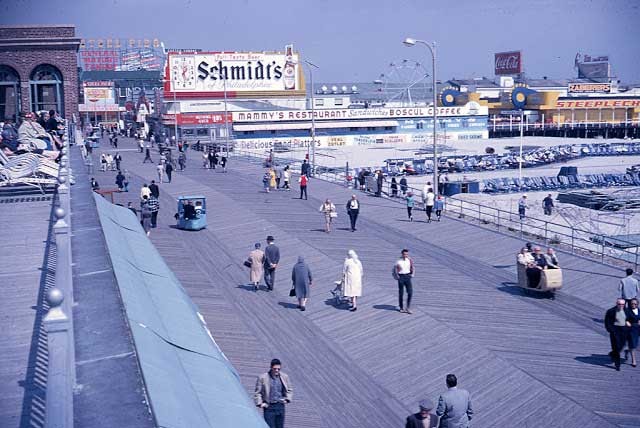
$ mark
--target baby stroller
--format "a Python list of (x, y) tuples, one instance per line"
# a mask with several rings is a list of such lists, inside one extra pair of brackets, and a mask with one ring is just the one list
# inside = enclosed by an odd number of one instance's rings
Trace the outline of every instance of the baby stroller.
[(340, 280), (334, 281), (335, 287), (331, 292), (333, 296), (335, 306), (340, 306), (343, 304), (350, 304), (350, 299), (344, 296), (344, 292), (343, 281), (341, 278)]

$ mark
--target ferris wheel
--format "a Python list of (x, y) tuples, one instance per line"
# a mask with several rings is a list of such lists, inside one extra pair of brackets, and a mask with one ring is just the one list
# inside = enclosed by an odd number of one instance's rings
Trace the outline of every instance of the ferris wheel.
[(423, 64), (413, 60), (405, 59), (389, 63), (387, 70), (378, 77), (374, 82), (378, 87), (378, 91), (386, 104), (405, 106), (428, 105), (428, 100), (433, 98), (431, 90), (431, 84), (428, 78), (430, 76)]

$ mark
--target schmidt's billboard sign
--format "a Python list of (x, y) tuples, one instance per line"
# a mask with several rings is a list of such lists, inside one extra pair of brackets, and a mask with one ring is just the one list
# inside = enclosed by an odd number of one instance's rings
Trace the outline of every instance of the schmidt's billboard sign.
[(507, 75), (518, 74), (522, 72), (522, 55), (521, 51), (513, 51), (509, 52), (503, 52), (494, 54), (495, 71), (495, 75)]
[(187, 95), (208, 95), (214, 97), (222, 96), (226, 91), (227, 96), (234, 97), (236, 93), (283, 92), (289, 93), (302, 90), (301, 84), (300, 67), (298, 55), (293, 53), (293, 47), (289, 45), (284, 53), (280, 52), (265, 52), (261, 53), (241, 52), (169, 53), (165, 84), (169, 91)]

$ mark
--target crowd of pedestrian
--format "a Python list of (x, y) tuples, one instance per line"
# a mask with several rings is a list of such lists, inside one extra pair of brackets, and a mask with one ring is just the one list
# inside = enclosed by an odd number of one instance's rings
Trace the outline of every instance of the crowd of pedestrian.
[[(629, 268), (619, 287), (620, 296), (615, 305), (606, 312), (604, 323), (610, 338), (611, 350), (609, 354), (617, 370), (620, 370), (623, 351), (626, 359), (630, 354), (632, 367), (636, 367), (636, 351), (640, 329), (640, 314), (638, 310), (639, 285)], [(450, 374), (446, 376), (447, 391), (438, 398), (437, 405), (427, 399), (420, 401), (418, 412), (407, 417), (406, 427), (467, 426), (474, 414), (468, 392), (458, 388), (456, 375)], [(285, 406), (291, 402), (293, 389), (289, 377), (281, 371), (281, 362), (274, 358), (268, 371), (257, 378), (254, 397), (256, 406), (263, 409), (265, 420), (270, 427), (284, 427)], [(244, 263), (249, 269), (250, 286), (256, 291), (260, 290), (262, 280), (267, 291), (273, 291), (276, 284), (276, 272), (280, 267), (280, 251), (273, 236), (268, 235), (264, 249), (261, 243), (255, 243)], [(140, 223), (147, 235), (156, 227), (160, 205), (158, 183), (163, 183), (165, 174), (170, 184), (174, 167), (162, 153), (157, 168), (158, 179), (141, 187), (139, 211), (129, 202), (129, 209), (140, 216)], [(416, 267), (408, 249), (402, 249), (399, 258), (393, 263), (392, 276), (397, 284), (398, 300), (397, 312), (413, 314), (412, 305)], [(348, 250), (341, 271), (340, 292), (348, 300), (351, 313), (357, 311), (359, 298), (363, 295), (364, 271), (362, 262), (355, 250)], [(541, 271), (561, 267), (557, 255), (551, 247), (544, 254), (541, 248), (528, 245), (518, 255), (518, 262), (526, 267), (529, 287), (536, 287), (540, 280)], [(314, 283), (311, 267), (303, 255), (299, 255), (291, 270), (291, 287), (288, 294), (297, 300), (296, 309), (306, 312)], [(289, 166), (281, 168), (271, 162), (263, 177), (264, 190), (268, 193), (273, 190), (291, 190), (292, 171)], [(431, 182), (424, 184), (421, 195), (427, 222), (440, 221), (444, 207), (444, 197), (436, 194)], [(117, 151), (114, 157), (103, 153), (101, 160), (105, 159), (104, 171), (117, 170), (116, 183), (121, 191), (128, 191), (130, 178), (129, 172), (120, 168), (124, 160)], [(416, 200), (403, 175), (399, 182), (393, 177), (390, 184), (391, 196), (405, 198), (408, 218), (412, 222)], [(327, 197), (320, 207), (326, 233), (331, 233), (338, 215), (335, 204)], [(358, 218), (362, 208), (357, 195), (353, 193), (344, 206), (349, 217), (351, 232), (355, 232)], [(226, 157), (220, 159), (215, 151), (203, 152), (203, 167), (214, 170), (219, 166), (226, 172)], [(307, 191), (310, 167), (305, 159), (299, 175), (300, 199), (308, 199)], [(550, 193), (543, 201), (542, 207), (546, 215), (551, 215), (555, 206)], [(381, 197), (384, 175), (374, 173), (375, 195)], [(518, 202), (518, 209), (521, 220), (525, 218), (528, 204), (526, 193)], [(184, 146), (177, 159), (182, 171), (187, 166)], [(146, 146), (144, 164), (150, 157), (150, 148)], [(92, 177), (91, 188), (100, 189), (97, 181)], [(357, 178), (361, 190), (367, 185)]]

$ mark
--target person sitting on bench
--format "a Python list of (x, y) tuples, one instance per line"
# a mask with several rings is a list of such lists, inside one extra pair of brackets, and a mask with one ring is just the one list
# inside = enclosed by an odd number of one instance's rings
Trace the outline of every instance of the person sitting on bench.
[(542, 271), (547, 267), (547, 263), (545, 258), (541, 251), (540, 247), (535, 247), (534, 249), (533, 256), (534, 262), (529, 264), (526, 270), (528, 281), (528, 288), (538, 288), (540, 282)]
[(559, 261), (555, 252), (552, 248), (548, 248), (545, 257), (547, 265), (547, 268), (552, 269), (558, 269), (560, 268), (559, 263)]

